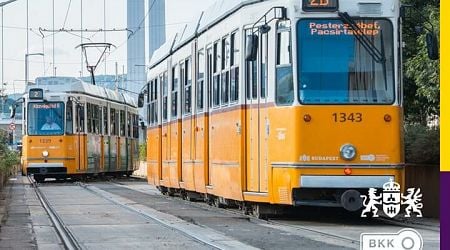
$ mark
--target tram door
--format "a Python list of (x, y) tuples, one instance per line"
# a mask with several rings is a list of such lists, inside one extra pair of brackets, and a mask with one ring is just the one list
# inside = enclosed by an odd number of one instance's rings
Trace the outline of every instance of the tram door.
[[(206, 114), (209, 114), (209, 108), (212, 107), (212, 97), (211, 93), (212, 93), (213, 71), (213, 51), (211, 46), (207, 50), (206, 60), (207, 66), (206, 79), (207, 83), (206, 84), (207, 88), (206, 93), (206, 102), (205, 106), (206, 110)], [(205, 164), (207, 167), (206, 176), (207, 174), (207, 185), (211, 185), (212, 184), (211, 175), (212, 169), (211, 171), (210, 156), (211, 142), (213, 141), (208, 137), (210, 136), (209, 131), (210, 133), (209, 129), (206, 129), (207, 135), (206, 133), (205, 138), (207, 138), (208, 142), (206, 143), (207, 147), (207, 149), (205, 157)], [(205, 119), (207, 119), (207, 124), (206, 128), (209, 128), (209, 117)]]
[[(256, 61), (247, 61), (246, 82), (247, 110), (246, 114), (247, 128), (247, 168), (246, 172), (247, 176), (247, 191), (254, 192), (268, 192), (268, 138), (269, 126), (268, 121), (267, 98), (268, 94), (267, 85), (267, 77), (268, 69), (267, 65), (268, 45), (268, 34), (263, 34), (256, 32), (258, 39), (258, 53)], [(248, 31), (246, 36), (247, 40), (252, 32)]]

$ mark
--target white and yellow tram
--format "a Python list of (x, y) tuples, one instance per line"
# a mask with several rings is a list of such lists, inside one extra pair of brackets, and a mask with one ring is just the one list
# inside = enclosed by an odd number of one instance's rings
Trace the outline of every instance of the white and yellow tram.
[(129, 175), (138, 168), (139, 146), (139, 120), (136, 102), (128, 95), (84, 82), (75, 78), (49, 78), (37, 78), (37, 85), (28, 87), (23, 99), (24, 129), (22, 163), (22, 174), (33, 175), (38, 183), (48, 177), (62, 179), (69, 177), (81, 177), (86, 175), (109, 174), (125, 174)]
[(354, 211), (361, 207), (360, 193), (370, 188), (379, 188), (391, 179), (403, 184), (404, 180), (402, 84), (401, 71), (400, 1), (384, 0), (375, 1), (343, 0), (219, 0), (193, 23), (187, 26), (158, 50), (151, 59), (148, 88), (148, 181), (165, 193), (180, 193), (189, 197), (201, 197), (219, 204), (237, 203), (252, 206), (259, 213), (265, 204), (337, 206)]

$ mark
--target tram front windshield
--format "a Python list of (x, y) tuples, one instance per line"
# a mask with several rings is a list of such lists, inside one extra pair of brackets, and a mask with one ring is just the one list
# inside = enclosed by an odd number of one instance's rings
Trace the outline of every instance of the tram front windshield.
[(28, 135), (60, 135), (64, 134), (64, 115), (64, 104), (61, 102), (55, 102), (51, 103), (47, 102), (48, 103), (29, 103), (28, 108)]
[(351, 23), (345, 23), (339, 19), (301, 19), (297, 25), (298, 59), (298, 86), (300, 102), (305, 105), (310, 104), (391, 104), (395, 101), (394, 68), (394, 55), (393, 28), (390, 21), (383, 19), (357, 19), (352, 22), (358, 28), (352, 28)]

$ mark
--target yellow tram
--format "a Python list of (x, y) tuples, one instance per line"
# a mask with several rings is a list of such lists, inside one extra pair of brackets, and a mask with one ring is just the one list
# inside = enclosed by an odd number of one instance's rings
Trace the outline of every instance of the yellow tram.
[(130, 96), (84, 82), (75, 78), (57, 77), (59, 78), (37, 78), (37, 85), (28, 87), (23, 99), (24, 129), (22, 161), (22, 173), (34, 176), (35, 181), (41, 182), (48, 178), (64, 179), (68, 177), (77, 178), (88, 175), (107, 174), (125, 174), (129, 175), (138, 168), (139, 144), (139, 121), (137, 105)]
[(147, 90), (148, 130), (148, 181), (167, 194), (179, 193), (190, 198), (204, 199), (219, 205), (239, 204), (243, 207), (251, 207), (257, 213), (264, 213), (267, 204), (294, 205), (335, 206), (356, 212), (361, 206), (360, 194), (371, 188), (379, 188), (391, 179), (403, 185), (404, 178), (402, 84), (401, 71), (400, 1), (382, 0), (371, 3), (355, 0), (303, 1), (273, 0), (219, 0), (192, 23), (186, 27), (159, 49), (152, 57)]

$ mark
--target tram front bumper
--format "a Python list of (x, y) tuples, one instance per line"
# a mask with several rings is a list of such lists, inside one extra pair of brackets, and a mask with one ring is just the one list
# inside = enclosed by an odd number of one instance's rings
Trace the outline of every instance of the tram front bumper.
[(30, 163), (27, 168), (27, 174), (30, 175), (32, 174), (36, 176), (38, 175), (45, 176), (50, 176), (67, 175), (67, 168), (63, 166), (65, 165), (62, 163)]
[(361, 194), (367, 193), (367, 190), (371, 188), (382, 188), (385, 183), (394, 180), (395, 176), (385, 175), (387, 176), (301, 176), (300, 180), (301, 188), (293, 188), (294, 206), (311, 206), (334, 207), (342, 207), (349, 211), (358, 211), (362, 206)]

